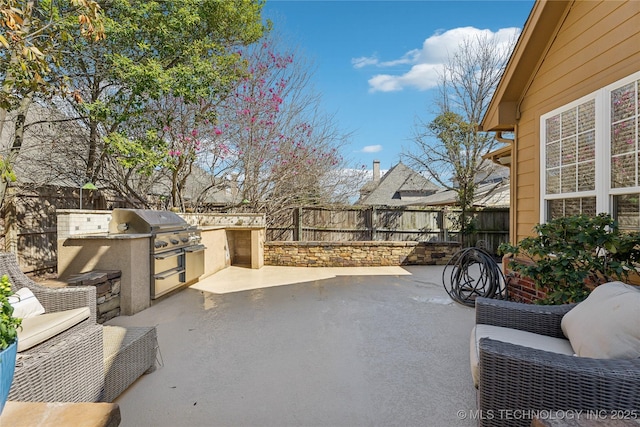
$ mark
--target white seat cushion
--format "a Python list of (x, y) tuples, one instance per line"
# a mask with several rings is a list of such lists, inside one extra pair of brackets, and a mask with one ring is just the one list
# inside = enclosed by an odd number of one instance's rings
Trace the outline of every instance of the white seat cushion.
[(640, 357), (640, 287), (630, 285), (620, 282), (609, 282), (596, 287), (586, 299), (562, 317), (561, 326), (564, 334), (570, 341), (578, 356), (601, 359), (610, 358), (633, 359)]
[(477, 324), (472, 330), (470, 344), (470, 357), (471, 371), (475, 387), (478, 387), (479, 371), (479, 342), (481, 338), (488, 338), (499, 341), (560, 354), (575, 355), (570, 343), (567, 339), (551, 337), (524, 331), (496, 326), (481, 324)]
[(72, 327), (90, 317), (90, 311), (88, 307), (83, 307), (64, 311), (47, 313), (36, 316), (23, 319), (22, 324), (22, 328), (18, 328), (18, 342), (17, 351), (21, 352), (41, 343), (54, 336)]

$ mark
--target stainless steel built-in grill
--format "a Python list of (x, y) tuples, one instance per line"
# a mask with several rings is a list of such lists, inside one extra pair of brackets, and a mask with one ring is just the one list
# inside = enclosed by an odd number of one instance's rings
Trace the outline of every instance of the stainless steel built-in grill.
[(205, 246), (201, 244), (201, 231), (196, 227), (190, 226), (185, 220), (173, 212), (138, 209), (114, 209), (109, 226), (109, 234), (151, 234), (150, 245), (150, 272), (151, 298), (155, 299), (181, 286), (194, 281), (204, 272), (204, 254)]

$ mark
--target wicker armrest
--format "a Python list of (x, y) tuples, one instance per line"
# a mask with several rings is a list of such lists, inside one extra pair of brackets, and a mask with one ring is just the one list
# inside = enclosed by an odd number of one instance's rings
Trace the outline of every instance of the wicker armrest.
[[(479, 349), (480, 353), (479, 409), (484, 412), (489, 411), (497, 413), (502, 410), (558, 410), (637, 411), (640, 406), (640, 359), (594, 359), (553, 353), (489, 339), (480, 339)], [(502, 424), (493, 419), (491, 425), (514, 426), (514, 420), (507, 420)], [(529, 425), (530, 419), (521, 425)]]
[(51, 288), (40, 285), (33, 281), (21, 271), (15, 254), (9, 253), (0, 253), (0, 275), (4, 274), (8, 275), (14, 290), (26, 287), (30, 289), (43, 306), (46, 312), (52, 312), (84, 307), (89, 307), (91, 313), (90, 318), (92, 323), (96, 323), (96, 291), (94, 287)]
[(548, 305), (538, 305), (518, 303), (509, 301), (478, 297), (475, 302), (476, 324), (484, 324), (509, 328), (521, 330), (548, 336), (564, 338), (560, 325), (563, 316), (577, 304), (568, 304), (552, 306)]
[(91, 323), (96, 323), (96, 312), (97, 308), (96, 301), (96, 291), (95, 287), (78, 287), (56, 288), (48, 288), (34, 283), (30, 283), (26, 285), (34, 294), (43, 306), (46, 312), (52, 312), (84, 307), (89, 307)]

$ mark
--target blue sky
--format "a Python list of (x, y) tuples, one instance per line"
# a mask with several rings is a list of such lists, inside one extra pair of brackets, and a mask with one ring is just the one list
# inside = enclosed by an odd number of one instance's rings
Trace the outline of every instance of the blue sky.
[(325, 112), (335, 115), (335, 120), (339, 128), (352, 134), (350, 144), (342, 153), (356, 166), (363, 165), (370, 170), (374, 159), (381, 160), (381, 169), (385, 170), (398, 163), (400, 153), (410, 147), (417, 117), (428, 122), (434, 117), (433, 97), (437, 91), (432, 88), (437, 81), (437, 68), (462, 39), (479, 30), (489, 31), (504, 36), (520, 30), (524, 25), (534, 2), (530, 0), (508, 1), (437, 1), (433, 0), (395, 1), (369, 0), (340, 1), (302, 0), (267, 0), (262, 16), (271, 19), (277, 32), (293, 42), (314, 65), (313, 87), (322, 95), (322, 107)]

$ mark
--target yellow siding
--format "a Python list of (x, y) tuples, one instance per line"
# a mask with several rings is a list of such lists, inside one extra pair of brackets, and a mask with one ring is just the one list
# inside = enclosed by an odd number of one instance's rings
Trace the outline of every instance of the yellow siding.
[(575, 1), (548, 50), (522, 99), (520, 111), (514, 168), (514, 174), (517, 182), (515, 200), (511, 207), (515, 210), (516, 231), (512, 238), (517, 241), (532, 234), (532, 227), (539, 222), (540, 193), (539, 124), (540, 116), (640, 70), (640, 1), (605, 1), (601, 2)]

